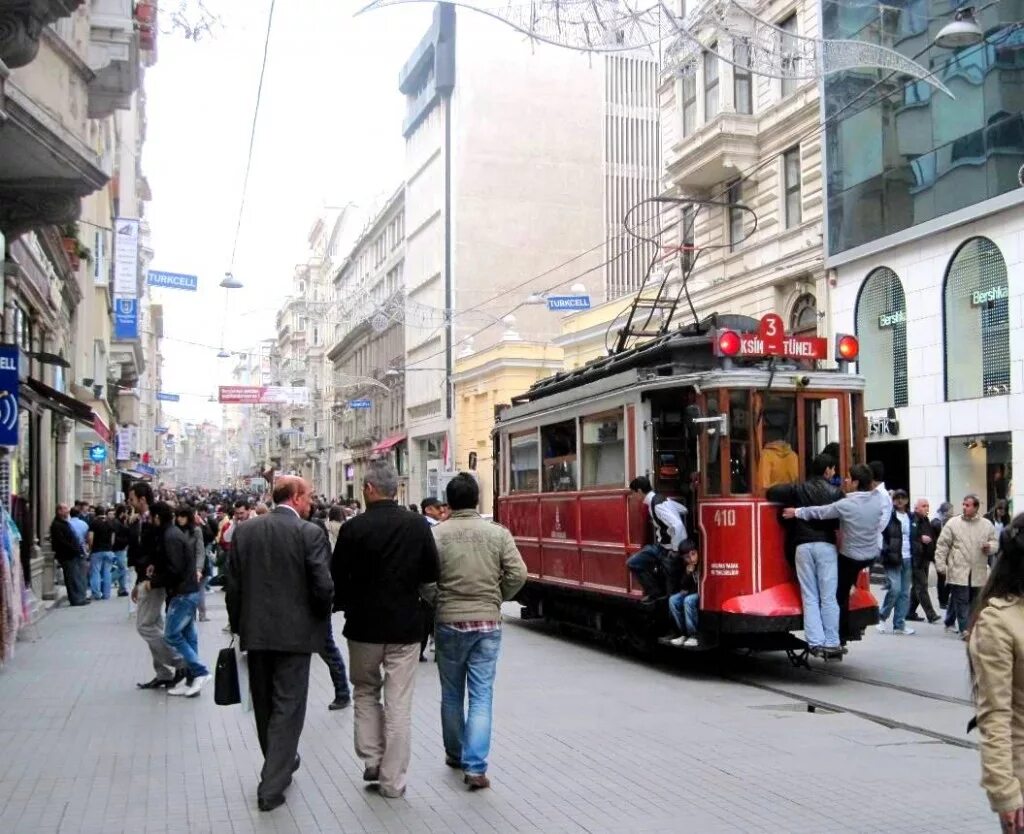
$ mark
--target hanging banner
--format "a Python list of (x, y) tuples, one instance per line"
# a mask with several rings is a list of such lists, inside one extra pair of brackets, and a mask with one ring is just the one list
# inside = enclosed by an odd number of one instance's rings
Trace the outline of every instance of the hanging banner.
[(138, 318), (138, 303), (135, 297), (116, 297), (114, 303), (114, 329), (113, 340), (118, 341), (130, 341), (139, 339)]
[(138, 261), (139, 239), (139, 223), (138, 219), (117, 218), (114, 222), (115, 237), (114, 266), (114, 296), (136, 297), (138, 292)]
[(148, 275), (147, 282), (149, 286), (184, 290), (189, 291), (197, 291), (198, 285), (198, 277), (194, 275), (152, 270), (148, 270)]
[(309, 401), (309, 390), (305, 387), (277, 386), (219, 386), (218, 393), (218, 401), (223, 404), (274, 404), (307, 405)]
[(139, 430), (137, 426), (131, 425), (118, 426), (116, 437), (116, 452), (117, 460), (130, 460), (133, 454), (138, 451)]

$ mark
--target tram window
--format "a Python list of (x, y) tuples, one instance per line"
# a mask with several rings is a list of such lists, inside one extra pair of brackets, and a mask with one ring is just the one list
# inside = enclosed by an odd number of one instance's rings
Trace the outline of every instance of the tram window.
[(751, 458), (750, 449), (751, 444), (749, 391), (745, 390), (730, 391), (729, 400), (730, 488), (732, 494), (743, 494), (751, 492), (750, 463)]
[(804, 421), (803, 425), (804, 441), (804, 479), (810, 478), (811, 460), (820, 453), (829, 453), (836, 462), (837, 470), (840, 464), (839, 407), (838, 398), (819, 399), (815, 398), (804, 399)]
[(796, 440), (796, 401), (792, 396), (770, 395), (764, 398), (760, 414), (760, 428), (762, 443), (760, 458), (760, 484), (763, 489), (779, 484), (796, 482), (800, 477), (798, 455), (794, 448)]
[(622, 487), (625, 483), (625, 428), (623, 411), (621, 408), (612, 412), (582, 418), (581, 423), (582, 442), (581, 446), (582, 458), (582, 488), (605, 487)]
[(543, 490), (547, 492), (576, 490), (578, 481), (577, 468), (577, 453), (576, 420), (570, 420), (546, 426), (541, 428), (541, 445), (543, 453)]
[(539, 492), (539, 446), (536, 430), (529, 433), (511, 437), (509, 445), (510, 473), (509, 492)]
[[(721, 458), (722, 436), (718, 430), (709, 428), (705, 433), (707, 454), (706, 455), (707, 461), (705, 467), (707, 482), (706, 490), (709, 495), (722, 495)], [(718, 399), (719, 391), (714, 391), (707, 397), (707, 413), (709, 417), (717, 416), (720, 412)]]

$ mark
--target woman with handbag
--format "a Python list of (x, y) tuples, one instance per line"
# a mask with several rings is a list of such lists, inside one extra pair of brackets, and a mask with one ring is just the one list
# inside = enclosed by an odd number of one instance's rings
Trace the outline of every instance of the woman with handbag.
[(914, 547), (919, 545), (915, 516), (908, 511), (909, 497), (905, 490), (900, 489), (895, 491), (892, 498), (894, 507), (890, 521), (883, 534), (882, 561), (889, 584), (879, 615), (879, 622), (876, 627), (879, 633), (889, 633), (885, 624), (889, 616), (893, 616), (892, 634), (914, 635), (914, 629), (906, 625), (906, 616), (908, 612), (913, 578), (912, 560)]
[(1001, 555), (979, 595), (973, 619), (969, 627), (968, 650), (977, 713), (976, 719), (981, 738), (982, 786), (987, 794), (992, 810), (998, 814), (1003, 831), (1009, 834), (1024, 832), (1024, 514), (1018, 514), (1003, 532), (1000, 543)]

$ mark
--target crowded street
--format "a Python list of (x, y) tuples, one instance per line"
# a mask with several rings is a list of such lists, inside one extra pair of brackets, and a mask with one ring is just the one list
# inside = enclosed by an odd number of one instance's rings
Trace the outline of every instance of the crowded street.
[[(149, 664), (122, 598), (79, 609), (60, 607), (45, 616), (0, 677), (0, 830), (14, 834), (42, 832), (432, 832), (710, 832), (986, 832), (993, 829), (979, 779), (976, 734), (964, 734), (971, 707), (950, 701), (968, 695), (963, 644), (933, 625), (911, 640), (870, 632), (832, 678), (832, 667), (792, 670), (784, 656), (763, 657), (752, 667), (738, 660), (726, 679), (706, 664), (644, 661), (517, 619), (514, 606), (506, 606), (505, 645), (496, 683), (492, 791), (471, 794), (443, 763), (435, 665), (419, 664), (414, 702), (413, 751), (406, 801), (395, 805), (365, 789), (351, 745), (353, 711), (328, 712), (331, 690), (327, 667), (314, 657), (302, 758), (287, 804), (272, 816), (258, 813), (254, 799), (260, 756), (250, 713), (213, 704), (212, 690), (187, 700), (134, 689)], [(200, 639), (209, 657), (227, 642), (222, 596), (213, 594)], [(908, 724), (896, 730), (850, 712), (821, 708), (809, 713), (804, 697)], [(921, 691), (916, 696), (877, 685), (895, 680)], [(965, 747), (935, 739), (928, 732), (947, 733)]]

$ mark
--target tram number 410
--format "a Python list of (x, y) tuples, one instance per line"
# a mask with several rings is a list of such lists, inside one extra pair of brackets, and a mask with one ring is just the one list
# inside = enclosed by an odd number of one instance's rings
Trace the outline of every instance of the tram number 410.
[(736, 510), (732, 509), (720, 509), (715, 511), (713, 519), (715, 527), (735, 527), (737, 523), (737, 519)]

